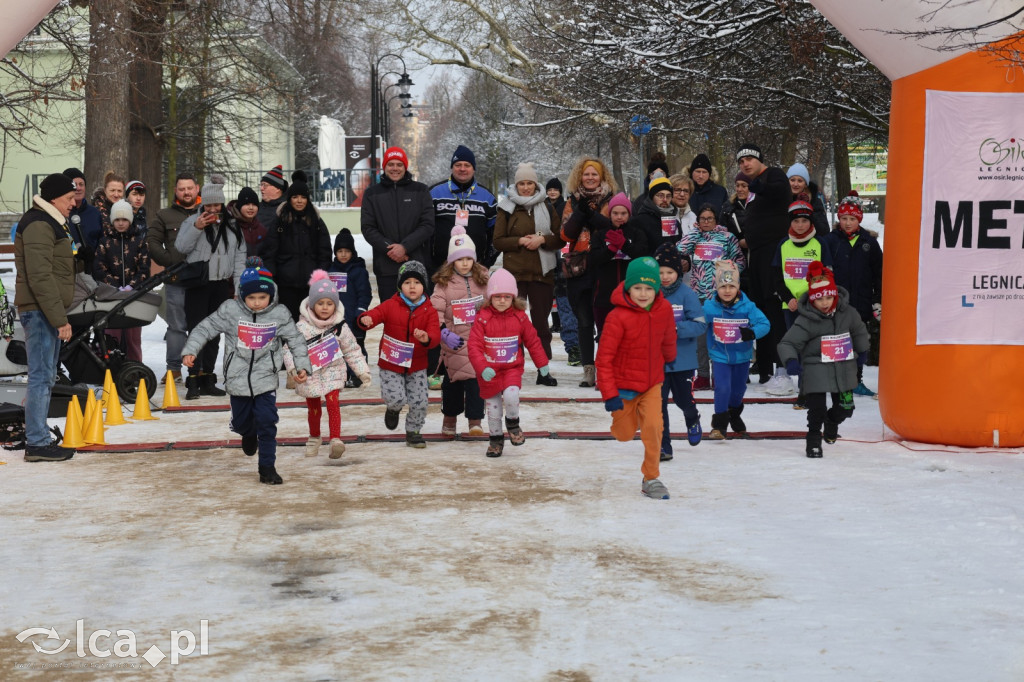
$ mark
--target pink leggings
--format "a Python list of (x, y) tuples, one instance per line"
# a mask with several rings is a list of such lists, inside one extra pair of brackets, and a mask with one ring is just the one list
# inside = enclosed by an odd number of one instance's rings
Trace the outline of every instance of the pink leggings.
[[(340, 430), (341, 424), (339, 399), (340, 393), (338, 389), (327, 393), (324, 397), (327, 407), (330, 435), (330, 439), (341, 438)], [(306, 398), (309, 432), (311, 437), (321, 437), (321, 421), (322, 415), (321, 398)]]

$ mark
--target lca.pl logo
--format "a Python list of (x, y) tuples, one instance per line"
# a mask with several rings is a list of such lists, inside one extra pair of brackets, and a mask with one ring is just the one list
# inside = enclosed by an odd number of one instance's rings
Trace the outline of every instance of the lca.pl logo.
[[(109, 630), (103, 629), (95, 630), (86, 638), (83, 618), (76, 621), (76, 652), (78, 657), (83, 658), (89, 655), (99, 658), (114, 656), (118, 658), (139, 658), (136, 635), (132, 630), (120, 629), (113, 633)], [(191, 630), (170, 630), (168, 649), (171, 665), (178, 664), (180, 656), (190, 656), (196, 650), (197, 638)], [(54, 628), (34, 627), (23, 630), (15, 638), (22, 643), (37, 635), (46, 635), (43, 645), (49, 641), (62, 639)], [(65, 638), (60, 646), (44, 646), (35, 640), (29, 640), (36, 652), (46, 655), (54, 655), (65, 651), (73, 641)], [(169, 656), (158, 647), (152, 644), (141, 656), (154, 668)], [(208, 655), (209, 620), (200, 620), (199, 656)], [(118, 638), (111, 647), (109, 641), (114, 633)]]

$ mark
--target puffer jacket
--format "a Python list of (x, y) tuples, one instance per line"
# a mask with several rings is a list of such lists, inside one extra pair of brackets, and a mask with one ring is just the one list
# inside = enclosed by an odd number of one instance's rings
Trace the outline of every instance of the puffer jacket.
[(105, 283), (119, 288), (127, 286), (137, 288), (149, 277), (150, 261), (145, 235), (139, 232), (133, 224), (123, 234), (112, 227), (106, 227), (99, 241), (93, 262), (93, 275), (97, 282)]
[(68, 323), (66, 311), (72, 304), (75, 285), (75, 278), (80, 262), (75, 259), (72, 240), (67, 231), (67, 222), (52, 204), (35, 195), (33, 199), (33, 207), (20, 218), (15, 238), (16, 287), (14, 302), (19, 312), (32, 311), (41, 311), (53, 327), (58, 328)]
[[(223, 362), (224, 385), (228, 395), (252, 397), (277, 390), (279, 381), (278, 373), (282, 360), (282, 341), (287, 344), (295, 359), (296, 368), (311, 374), (311, 367), (304, 338), (295, 325), (287, 308), (279, 304), (276, 295), (268, 307), (260, 311), (254, 311), (238, 298), (224, 301), (215, 312), (200, 322), (188, 337), (182, 355), (195, 355), (211, 340), (221, 333), (225, 338), (225, 354)], [(262, 348), (250, 349), (239, 344), (238, 332), (239, 324), (272, 324), (275, 331), (274, 338)]]
[(441, 355), (451, 381), (475, 379), (477, 375), (469, 358), (468, 342), (473, 324), (454, 324), (452, 302), (459, 300), (479, 297), (476, 307), (478, 313), (486, 295), (486, 285), (481, 286), (471, 277), (465, 277), (456, 273), (446, 285), (436, 284), (430, 301), (438, 315), (439, 323), (458, 334), (468, 343), (457, 350), (452, 350), (441, 343)]
[[(196, 229), (196, 222), (200, 214), (196, 213), (183, 220), (175, 241), (175, 247), (184, 257), (188, 263), (208, 261), (209, 265), (209, 282), (232, 279), (237, 292), (240, 277), (245, 268), (247, 250), (244, 239), (239, 239), (227, 224), (208, 225), (202, 230)], [(215, 239), (216, 249), (211, 245), (211, 240), (218, 230), (223, 230), (224, 237)], [(234, 221), (223, 211), (220, 215), (221, 221)]]
[[(724, 226), (718, 225), (713, 229), (708, 231), (698, 229), (685, 234), (677, 246), (679, 252), (691, 257), (690, 285), (702, 301), (714, 297), (715, 260), (727, 259), (734, 261), (741, 272), (746, 268), (746, 259), (736, 238)], [(705, 250), (712, 251), (721, 250), (722, 254), (714, 260), (705, 260), (700, 256), (708, 254)]]
[[(501, 313), (489, 305), (479, 311), (471, 332), (468, 347), (469, 356), (478, 377), (481, 398), (486, 399), (501, 393), (507, 388), (513, 386), (521, 388), (521, 382), (525, 364), (524, 349), (528, 349), (532, 360), (538, 369), (548, 365), (548, 359), (531, 321), (525, 311), (519, 310), (513, 306)], [(485, 353), (486, 339), (508, 338), (513, 337), (518, 339), (515, 361), (508, 363), (500, 363), (488, 360)], [(486, 381), (479, 376), (488, 366), (497, 372), (492, 380)]]
[(755, 338), (759, 339), (769, 333), (771, 326), (767, 318), (743, 292), (739, 292), (738, 297), (729, 305), (723, 303), (716, 294), (707, 299), (703, 304), (705, 320), (707, 325), (707, 347), (711, 361), (732, 364), (750, 363), (754, 345), (753, 341), (740, 341), (729, 343), (724, 343), (715, 337), (715, 320), (747, 320), (742, 326), (749, 326), (754, 332)]
[[(857, 310), (850, 305), (848, 292), (842, 287), (838, 287), (839, 299), (836, 310), (830, 315), (820, 312), (810, 301), (805, 292), (798, 301), (798, 316), (793, 325), (778, 344), (778, 354), (783, 363), (796, 358), (802, 365), (802, 388), (805, 393), (835, 393), (849, 391), (858, 385), (856, 355), (869, 349), (870, 344), (868, 331)], [(822, 336), (849, 334), (854, 356), (847, 360), (832, 362), (823, 362), (821, 344)]]
[(260, 254), (268, 270), (273, 273), (275, 282), (286, 287), (307, 287), (312, 272), (317, 269), (327, 270), (334, 256), (328, 231), (318, 211), (310, 203), (302, 214), (293, 210), (288, 202), (278, 207), (278, 220), (275, 228), (269, 229), (259, 249)]
[(611, 301), (615, 307), (606, 319), (596, 357), (597, 385), (604, 400), (617, 396), (621, 388), (642, 393), (664, 381), (665, 366), (675, 360), (677, 355), (677, 342), (676, 327), (671, 305), (660, 292), (649, 310), (636, 305), (619, 285), (612, 294)]
[(680, 278), (670, 287), (662, 287), (662, 294), (671, 306), (676, 326), (676, 358), (665, 366), (665, 372), (676, 372), (691, 371), (697, 368), (697, 337), (706, 333), (706, 324), (703, 307), (698, 297)]
[[(362, 377), (370, 373), (367, 364), (349, 326), (344, 323), (344, 313), (340, 306), (336, 308), (334, 316), (327, 320), (319, 320), (309, 308), (308, 298), (302, 301), (299, 307), (299, 320), (296, 326), (310, 346), (314, 345), (311, 339), (316, 338), (335, 325), (343, 325), (333, 333), (338, 341), (342, 356), (331, 363), (314, 370), (305, 383), (296, 383), (295, 390), (298, 395), (305, 398), (321, 397), (332, 391), (342, 391), (347, 377), (347, 365), (358, 376)], [(290, 370), (295, 369), (295, 361), (290, 348), (285, 351), (284, 359), (286, 367)]]
[(388, 246), (398, 243), (403, 246), (409, 259), (420, 261), (431, 271), (430, 241), (434, 237), (435, 213), (432, 198), (426, 185), (412, 180), (412, 176), (408, 172), (396, 183), (385, 176), (380, 179), (379, 183), (368, 188), (363, 196), (360, 220), (362, 234), (373, 250), (373, 270), (377, 276), (396, 276), (401, 265), (387, 256)]
[[(378, 367), (383, 370), (404, 374), (427, 369), (427, 350), (440, 344), (440, 328), (435, 310), (424, 297), (423, 302), (412, 308), (398, 292), (389, 299), (363, 314), (371, 318), (373, 324), (366, 326), (362, 325), (360, 316), (358, 324), (361, 328), (368, 329), (382, 323), (384, 324), (383, 333), (398, 341), (413, 344), (413, 355), (411, 366), (407, 368), (389, 362), (382, 357), (378, 359)], [(418, 328), (428, 333), (428, 340), (425, 344), (416, 340), (413, 333)]]

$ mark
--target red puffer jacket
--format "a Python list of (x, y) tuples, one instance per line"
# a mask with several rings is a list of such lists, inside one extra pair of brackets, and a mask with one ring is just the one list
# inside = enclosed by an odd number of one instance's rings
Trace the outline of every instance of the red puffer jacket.
[(615, 307), (607, 318), (602, 332), (596, 357), (597, 383), (603, 399), (607, 400), (618, 395), (620, 388), (642, 393), (664, 380), (664, 365), (676, 358), (676, 328), (672, 307), (659, 292), (650, 311), (639, 307), (628, 298), (621, 283), (612, 293), (611, 302)]
[[(377, 362), (380, 369), (400, 373), (411, 373), (427, 368), (427, 349), (437, 346), (440, 341), (440, 329), (436, 312), (428, 300), (424, 299), (423, 303), (412, 309), (397, 292), (391, 298), (365, 313), (358, 318), (358, 323), (362, 329), (369, 329), (383, 322), (384, 326), (384, 334), (400, 342), (413, 343), (413, 352), (411, 366), (407, 368), (387, 361), (381, 356)], [(427, 344), (419, 343), (412, 334), (416, 328), (427, 332), (429, 338)], [(374, 323), (366, 327), (362, 323), (362, 316), (370, 316)], [(384, 342), (382, 338), (381, 347), (384, 354)]]
[[(470, 359), (478, 377), (480, 396), (485, 399), (500, 393), (510, 386), (521, 387), (521, 380), (524, 368), (524, 344), (529, 350), (531, 358), (538, 369), (549, 364), (546, 354), (533, 326), (526, 313), (513, 307), (501, 313), (489, 305), (480, 310), (471, 331), (468, 346)], [(508, 363), (496, 361), (498, 357), (493, 356), (490, 361), (486, 355), (510, 350), (510, 347), (487, 349), (487, 339), (496, 339), (513, 337), (518, 339), (511, 347), (516, 349), (514, 360)], [(490, 381), (485, 381), (480, 375), (487, 366), (493, 368), (497, 375)], [(503, 357), (508, 357), (507, 351)]]

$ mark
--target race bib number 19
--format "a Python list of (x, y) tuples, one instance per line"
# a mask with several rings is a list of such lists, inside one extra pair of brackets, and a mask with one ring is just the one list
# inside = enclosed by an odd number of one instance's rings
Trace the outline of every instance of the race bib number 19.
[(515, 362), (518, 354), (519, 344), (519, 338), (515, 336), (510, 337), (484, 337), (484, 352), (485, 360), (490, 363), (506, 364)]

